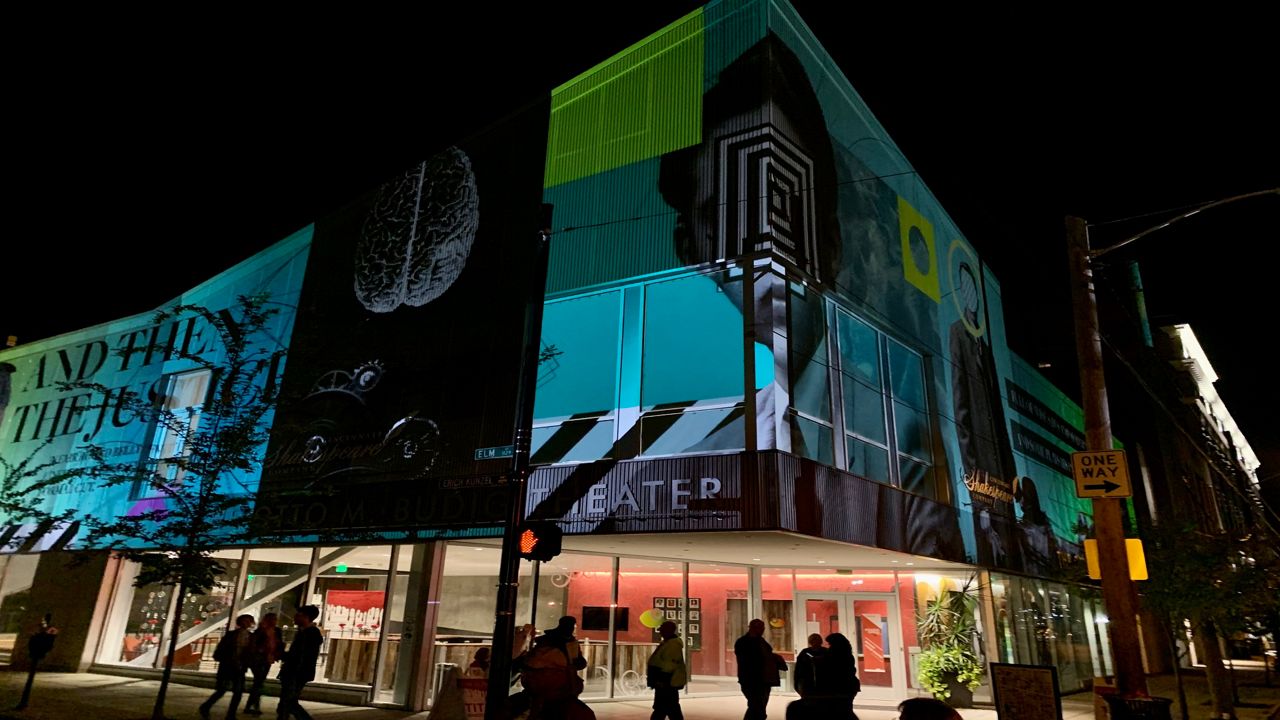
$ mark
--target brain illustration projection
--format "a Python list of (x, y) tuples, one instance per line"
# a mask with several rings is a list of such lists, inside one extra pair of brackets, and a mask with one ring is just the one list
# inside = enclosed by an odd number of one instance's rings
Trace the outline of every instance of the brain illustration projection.
[(354, 292), (364, 307), (375, 313), (388, 313), (403, 305), (414, 307), (423, 306), (443, 294), (461, 274), (471, 249), (478, 225), (478, 195), (469, 157), (458, 148), (450, 148), (383, 185), (363, 226), (355, 257)]

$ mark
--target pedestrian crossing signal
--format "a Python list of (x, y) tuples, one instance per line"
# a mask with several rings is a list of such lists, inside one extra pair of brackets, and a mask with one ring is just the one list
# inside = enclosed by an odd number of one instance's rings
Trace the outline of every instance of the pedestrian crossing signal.
[(520, 557), (527, 560), (549, 561), (561, 553), (562, 531), (555, 523), (547, 522), (528, 522), (521, 527), (518, 537), (518, 544)]

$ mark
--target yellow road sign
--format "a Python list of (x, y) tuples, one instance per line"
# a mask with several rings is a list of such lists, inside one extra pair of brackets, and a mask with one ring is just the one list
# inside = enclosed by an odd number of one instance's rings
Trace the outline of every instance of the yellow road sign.
[(1131, 497), (1132, 491), (1124, 452), (1119, 450), (1091, 451), (1073, 453), (1072, 458), (1073, 474), (1079, 498), (1116, 498)]

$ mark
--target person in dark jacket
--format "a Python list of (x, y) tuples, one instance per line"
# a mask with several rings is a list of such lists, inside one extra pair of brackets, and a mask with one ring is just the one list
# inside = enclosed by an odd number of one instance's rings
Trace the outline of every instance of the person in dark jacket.
[(292, 644), (285, 655), (280, 675), (281, 693), (277, 711), (278, 720), (287, 720), (291, 716), (303, 720), (311, 720), (311, 716), (300, 706), (299, 697), (305, 684), (314, 679), (317, 661), (324, 638), (314, 620), (319, 616), (319, 609), (313, 605), (301, 607), (295, 616), (295, 620), (298, 630)]
[(773, 651), (771, 646), (763, 637), (765, 625), (761, 619), (752, 619), (749, 624), (747, 633), (736, 641), (734, 650), (737, 662), (738, 680), (743, 694), (747, 701), (747, 709), (743, 720), (765, 720), (767, 706), (772, 688), (780, 685), (779, 667), (779, 659)]
[(817, 683), (817, 665), (826, 654), (827, 650), (823, 645), (823, 637), (816, 632), (808, 636), (808, 646), (797, 655), (793, 684), (796, 691), (802, 698), (815, 691)]
[(250, 639), (250, 661), (249, 668), (253, 676), (253, 682), (245, 705), (244, 712), (251, 715), (261, 715), (260, 700), (264, 683), (272, 664), (284, 658), (285, 646), (282, 632), (277, 623), (277, 614), (269, 613), (262, 616), (261, 621)]
[(842, 633), (831, 633), (826, 638), (828, 651), (817, 665), (817, 686), (814, 695), (825, 709), (821, 716), (827, 718), (853, 718), (852, 702), (860, 690), (860, 681), (857, 675), (856, 662), (850, 641)]
[(218, 664), (214, 693), (197, 709), (202, 718), (208, 719), (213, 705), (230, 689), (233, 695), (226, 716), (230, 720), (234, 720), (244, 690), (245, 672), (249, 663), (250, 633), (254, 623), (253, 615), (243, 614), (236, 618), (234, 630), (225, 633), (215, 648), (214, 657)]

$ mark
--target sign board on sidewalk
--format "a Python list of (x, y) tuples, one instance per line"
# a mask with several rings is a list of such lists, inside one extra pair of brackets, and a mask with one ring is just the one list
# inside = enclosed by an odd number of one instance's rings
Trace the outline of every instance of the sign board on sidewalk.
[[(993, 691), (998, 720), (1062, 720), (1062, 708), (1056, 667), (992, 662), (990, 666)], [(1054, 709), (1053, 714), (1048, 715), (1050, 707)]]
[(1120, 450), (1076, 452), (1072, 454), (1072, 467), (1078, 498), (1123, 498), (1132, 496), (1132, 491), (1124, 451)]

